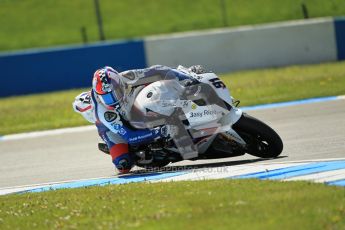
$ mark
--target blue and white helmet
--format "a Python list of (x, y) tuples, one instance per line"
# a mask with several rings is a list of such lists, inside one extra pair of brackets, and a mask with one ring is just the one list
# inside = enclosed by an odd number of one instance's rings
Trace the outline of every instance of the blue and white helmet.
[(101, 102), (103, 104), (106, 106), (115, 106), (123, 100), (124, 96), (124, 84), (120, 75), (117, 71), (110, 67), (106, 66), (106, 67), (100, 69), (95, 72), (93, 79), (93, 85), (92, 83), (93, 90), (96, 94), (98, 98)]

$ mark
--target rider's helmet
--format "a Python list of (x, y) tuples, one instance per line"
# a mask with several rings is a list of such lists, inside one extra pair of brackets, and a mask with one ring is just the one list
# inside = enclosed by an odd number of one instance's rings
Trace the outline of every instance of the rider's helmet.
[(96, 71), (94, 74), (92, 88), (93, 86), (93, 90), (96, 94), (101, 103), (105, 105), (106, 106), (110, 106), (114, 107), (118, 104), (121, 103), (124, 97), (124, 93), (125, 87), (120, 75), (117, 71), (110, 67), (106, 66)]

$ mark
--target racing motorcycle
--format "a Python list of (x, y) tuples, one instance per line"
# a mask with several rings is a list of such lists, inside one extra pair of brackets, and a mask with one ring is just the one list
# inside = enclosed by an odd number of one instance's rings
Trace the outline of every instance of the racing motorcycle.
[[(163, 117), (170, 118), (180, 116), (175, 121), (180, 121), (197, 150), (198, 155), (188, 160), (227, 158), (230, 157), (240, 156), (246, 153), (261, 158), (274, 158), (280, 155), (283, 149), (283, 143), (280, 137), (273, 129), (263, 122), (245, 113), (238, 107), (239, 101), (234, 100), (229, 90), (216, 74), (209, 72), (196, 73), (180, 65), (177, 69), (192, 78), (182, 83), (176, 80), (167, 80), (159, 81), (146, 85), (136, 97), (134, 104), (144, 117)], [(133, 156), (136, 165), (144, 168), (163, 167), (170, 163), (184, 160), (180, 151), (173, 139), (174, 138), (162, 138), (153, 142), (135, 146), (129, 146), (130, 151)], [(99, 143), (98, 148), (105, 153), (109, 153), (107, 146), (103, 143)], [(140, 126), (134, 124), (134, 128), (139, 128)], [(169, 127), (175, 126), (173, 122)]]

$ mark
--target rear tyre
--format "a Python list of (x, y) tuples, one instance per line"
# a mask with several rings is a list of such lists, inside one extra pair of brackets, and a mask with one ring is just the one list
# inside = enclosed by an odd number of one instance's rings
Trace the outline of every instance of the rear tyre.
[(271, 128), (267, 125), (261, 121), (244, 113), (243, 113), (242, 117), (233, 125), (233, 129), (240, 135), (247, 144), (246, 152), (254, 156), (265, 158), (272, 158), (276, 157), (280, 155), (283, 149), (283, 143), (279, 135)]

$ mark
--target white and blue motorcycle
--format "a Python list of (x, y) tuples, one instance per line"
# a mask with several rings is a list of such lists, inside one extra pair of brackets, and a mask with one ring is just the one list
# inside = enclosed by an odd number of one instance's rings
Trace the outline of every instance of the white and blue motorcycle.
[[(277, 133), (270, 127), (261, 121), (243, 112), (238, 107), (238, 101), (234, 101), (228, 89), (222, 81), (213, 73), (196, 73), (179, 65), (178, 70), (192, 77), (193, 81), (181, 83), (173, 78), (152, 83), (143, 88), (137, 96), (134, 103), (136, 107), (145, 117), (158, 118), (168, 118), (172, 123), (167, 127), (175, 127), (175, 132), (180, 132), (181, 126), (175, 124), (179, 121), (185, 130), (184, 132), (193, 143), (197, 150), (197, 154), (191, 157), (186, 157), (179, 147), (176, 144), (173, 137), (157, 140), (152, 143), (136, 146), (129, 146), (136, 160), (136, 165), (143, 167), (162, 167), (172, 162), (176, 162), (186, 159), (192, 160), (225, 158), (243, 155), (247, 153), (260, 158), (273, 158), (279, 156), (283, 149), (283, 144), (281, 139)], [(102, 144), (98, 148), (104, 152), (107, 152), (107, 148)], [(133, 122), (135, 127), (136, 122)]]

